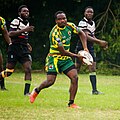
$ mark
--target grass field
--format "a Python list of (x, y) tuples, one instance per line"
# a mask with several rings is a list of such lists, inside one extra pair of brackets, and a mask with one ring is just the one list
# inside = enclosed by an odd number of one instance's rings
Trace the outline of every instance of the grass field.
[[(14, 73), (13, 75), (8, 78), (6, 78), (6, 87), (7, 87), (9, 91), (7, 92), (0, 91), (0, 120), (120, 120), (120, 76), (112, 76), (98, 75), (98, 87), (100, 91), (104, 92), (104, 95), (91, 95), (91, 86), (89, 80), (89, 76), (86, 74), (79, 75), (79, 87), (76, 98), (75, 103), (81, 107), (80, 109), (75, 109), (69, 108), (67, 107), (67, 103), (69, 98), (69, 94), (68, 92), (70, 83), (68, 78), (64, 75), (58, 75), (56, 82), (53, 86), (47, 89), (44, 89), (39, 95), (36, 100), (34, 104), (30, 104), (29, 101), (29, 97), (23, 95), (24, 87), (24, 74), (22, 73)], [(32, 83), (31, 90), (45, 79), (46, 77), (44, 73), (33, 73), (32, 76), (33, 79)]]

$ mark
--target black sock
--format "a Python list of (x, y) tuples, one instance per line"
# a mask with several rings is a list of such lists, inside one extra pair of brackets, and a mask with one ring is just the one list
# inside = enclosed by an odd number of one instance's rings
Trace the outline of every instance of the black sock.
[(40, 89), (39, 91), (36, 87), (35, 90), (37, 93), (38, 95), (40, 91)]
[(97, 90), (96, 85), (96, 75), (90, 75), (90, 79), (93, 91)]
[(31, 84), (27, 83), (25, 83), (24, 95), (27, 95), (25, 94), (29, 93), (30, 87)]
[(74, 100), (69, 100), (68, 106), (69, 106), (74, 103)]
[(1, 90), (2, 89), (6, 88), (5, 87), (5, 82), (3, 77), (0, 81)]

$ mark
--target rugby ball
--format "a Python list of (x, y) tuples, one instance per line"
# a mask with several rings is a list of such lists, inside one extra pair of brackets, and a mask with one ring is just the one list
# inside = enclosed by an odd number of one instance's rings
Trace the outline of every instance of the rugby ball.
[(92, 65), (93, 63), (93, 58), (89, 52), (82, 50), (81, 50), (77, 53), (84, 58), (82, 59), (83, 63), (87, 64), (88, 65)]

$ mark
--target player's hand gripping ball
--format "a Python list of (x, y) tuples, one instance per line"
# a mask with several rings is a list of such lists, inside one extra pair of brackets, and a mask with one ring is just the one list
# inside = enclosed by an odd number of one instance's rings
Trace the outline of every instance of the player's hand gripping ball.
[(93, 64), (93, 58), (89, 52), (82, 50), (78, 52), (78, 56), (79, 55), (83, 57), (82, 60), (84, 64), (91, 65)]

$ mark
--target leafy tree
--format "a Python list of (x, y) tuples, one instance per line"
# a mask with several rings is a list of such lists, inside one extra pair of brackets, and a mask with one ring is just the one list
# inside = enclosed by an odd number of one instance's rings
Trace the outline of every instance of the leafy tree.
[(102, 53), (103, 51), (100, 49), (96, 49), (98, 50), (97, 52), (102, 54), (102, 59), (106, 60), (108, 63), (113, 65), (119, 67), (120, 63), (119, 61), (120, 59), (120, 35), (119, 37), (120, 31), (120, 23), (119, 19), (120, 15), (120, 3), (116, 4), (115, 2), (112, 2), (112, 0), (110, 0), (107, 8), (103, 13), (98, 15), (98, 16), (96, 16), (97, 18), (100, 15), (99, 19), (97, 21), (97, 26), (99, 29), (98, 33), (100, 33), (99, 37), (100, 36), (103, 39), (107, 40), (109, 44), (109, 49), (105, 52), (107, 53), (103, 55)]

